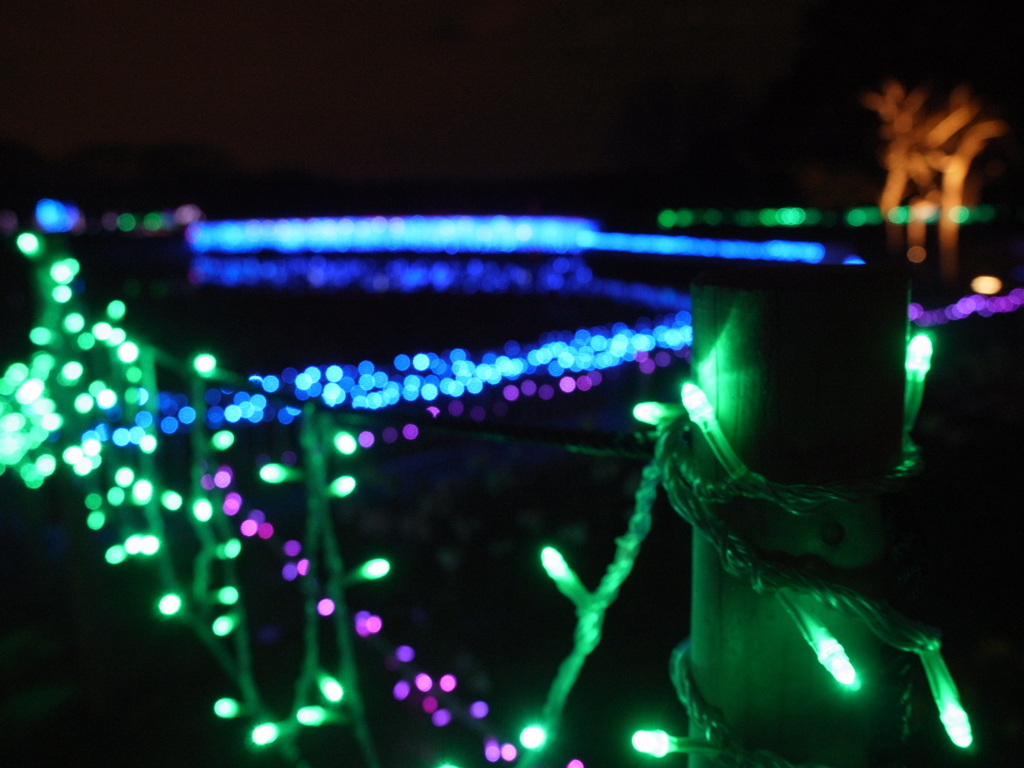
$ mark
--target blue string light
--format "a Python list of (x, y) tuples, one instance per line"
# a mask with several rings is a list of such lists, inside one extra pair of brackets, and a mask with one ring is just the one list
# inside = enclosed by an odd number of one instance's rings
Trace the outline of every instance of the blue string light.
[(515, 252), (576, 253), (582, 250), (592, 250), (646, 254), (821, 263), (827, 255), (821, 243), (780, 241), (754, 242), (653, 234), (600, 233), (596, 222), (586, 219), (550, 217), (423, 217), (370, 217), (194, 222), (186, 229), (186, 238), (195, 253), (255, 253), (266, 251), (281, 253), (413, 252), (450, 253), (508, 253)]

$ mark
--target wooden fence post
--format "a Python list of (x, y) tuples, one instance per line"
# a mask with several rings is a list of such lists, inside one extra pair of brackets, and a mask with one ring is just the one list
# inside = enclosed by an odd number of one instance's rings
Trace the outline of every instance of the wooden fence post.
[[(791, 266), (779, 265), (702, 274), (692, 285), (694, 325), (693, 376), (714, 407), (722, 430), (745, 465), (774, 482), (824, 484), (885, 476), (901, 459), (907, 332), (907, 283), (898, 273), (866, 267)], [(848, 768), (877, 765), (877, 747), (893, 717), (892, 682), (883, 662), (887, 652), (865, 626), (830, 610), (827, 626), (846, 649), (862, 683), (859, 691), (844, 690), (822, 667), (778, 599), (753, 591), (750, 581), (725, 574), (715, 547), (694, 533), (690, 666), (698, 691), (748, 749), (769, 749), (790, 761)], [(738, 500), (717, 508), (732, 529), (751, 541), (763, 555), (812, 568), (820, 576), (883, 598), (887, 585), (881, 562), (888, 542), (877, 497), (855, 502), (829, 502), (802, 517), (765, 502)], [(703, 440), (695, 440), (697, 466), (704, 477), (724, 477)], [(715, 764), (710, 758), (692, 756), (689, 765), (701, 768)]]

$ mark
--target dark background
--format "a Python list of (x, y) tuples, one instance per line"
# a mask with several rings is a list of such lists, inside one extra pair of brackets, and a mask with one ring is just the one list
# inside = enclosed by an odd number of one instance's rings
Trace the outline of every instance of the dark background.
[[(585, 2), (335, 4), (44, 2), (0, 9), (0, 206), (25, 218), (42, 195), (74, 200), (91, 215), (196, 203), (210, 216), (439, 213), (574, 214), (601, 219), (607, 229), (652, 231), (659, 208), (681, 206), (870, 205), (881, 187), (876, 118), (858, 100), (889, 76), (942, 93), (967, 82), (1012, 128), (977, 160), (984, 200), (1001, 206), (998, 226), (964, 230), (965, 281), (973, 268), (995, 263), (1009, 286), (1020, 253), (1022, 48), (1016, 42), (1021, 13), (994, 2), (729, 2), (721, 3)], [(458, 670), (466, 690), (491, 702), (493, 728), (509, 741), (540, 702), (572, 635), (572, 612), (536, 566), (539, 545), (557, 542), (589, 585), (596, 582), (626, 521), (640, 463), (434, 435), (407, 449), (374, 449), (358, 461), (361, 490), (341, 534), (351, 560), (384, 552), (396, 561), (393, 579), (360, 588), (352, 603), (384, 617), (384, 642), (411, 643), (432, 671)], [(37, 492), (20, 489), (8, 474), (0, 478), (0, 765), (278, 765), (275, 753), (248, 753), (242, 725), (213, 719), (208, 702), (226, 693), (224, 678), (186, 629), (151, 618), (155, 574), (135, 562), (113, 570), (101, 558), (107, 543), (81, 526), (79, 496), (53, 481)], [(908, 762), (915, 766), (1018, 766), (1024, 721), (1019, 462), (1024, 414), (1021, 320), (1015, 315), (955, 322), (936, 330), (937, 354), (917, 432), (928, 469), (910, 488), (916, 616), (945, 629), (945, 654), (975, 723), (977, 753), (960, 754), (942, 734), (919, 676)], [(184, 253), (167, 241), (148, 248), (162, 258), (140, 264), (141, 242), (82, 240), (83, 249), (119, 248), (118, 256), (83, 266), (96, 303), (137, 287), (131, 315), (138, 331), (187, 352), (196, 341), (224, 348), (229, 364), (246, 373), (300, 352), (293, 364), (383, 358), (421, 342), (437, 350), (472, 340), (483, 350), (552, 330), (633, 318), (626, 310), (594, 302), (487, 301), (384, 297), (302, 298), (187, 288)], [(690, 532), (663, 504), (635, 572), (607, 617), (606, 638), (586, 667), (568, 708), (565, 740), (588, 767), (644, 763), (627, 745), (631, 731), (655, 721), (678, 733), (683, 719), (665, 674), (668, 652), (687, 633)], [(375, 730), (393, 765), (432, 764), (482, 765), (476, 733), (458, 724), (435, 730), (423, 715), (390, 699), (392, 675), (371, 643), (358, 647)], [(682, 362), (649, 378), (627, 365), (588, 394), (511, 410), (508, 422), (633, 430), (628, 411), (638, 399), (671, 399), (686, 366)], [(262, 585), (253, 609), (270, 629), (257, 657), (261, 676), (290, 695), (294, 594), (284, 591), (272, 565), (254, 558), (246, 575)], [(32, 314), (24, 266), (5, 242), (0, 275), (4, 302), (3, 365), (25, 357)], [(651, 283), (683, 286), (701, 263), (676, 267), (605, 259), (601, 268)], [(311, 764), (353, 765), (348, 730), (328, 729), (307, 738)], [(914, 296), (931, 308), (962, 293), (915, 271)], [(857, 233), (856, 252), (885, 262), (880, 231)], [(362, 309), (388, 320), (348, 336), (324, 328), (347, 327)], [(323, 316), (338, 324), (315, 327), (298, 319)], [(267, 327), (253, 335), (257, 307)]]

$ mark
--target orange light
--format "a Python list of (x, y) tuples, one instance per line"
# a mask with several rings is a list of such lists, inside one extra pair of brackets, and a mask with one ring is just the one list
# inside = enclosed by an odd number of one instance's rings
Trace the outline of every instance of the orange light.
[(985, 275), (979, 275), (972, 280), (971, 285), (971, 289), (976, 293), (986, 295), (993, 295), (1002, 290), (1003, 285), (1001, 280), (995, 276)]
[(926, 256), (926, 251), (924, 247), (918, 245), (914, 245), (907, 249), (907, 259), (913, 263), (919, 263), (925, 260)]

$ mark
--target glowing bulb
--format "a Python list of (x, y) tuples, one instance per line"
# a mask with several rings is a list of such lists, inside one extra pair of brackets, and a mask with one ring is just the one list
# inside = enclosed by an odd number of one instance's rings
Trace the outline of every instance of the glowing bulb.
[(212, 355), (207, 353), (197, 355), (194, 359), (193, 364), (196, 371), (201, 377), (209, 377), (215, 371), (217, 364), (216, 358)]
[(234, 630), (237, 624), (237, 618), (229, 613), (218, 617), (213, 621), (211, 628), (213, 633), (220, 637), (226, 636)]
[(183, 503), (182, 496), (175, 491), (167, 490), (162, 493), (160, 499), (163, 506), (170, 511), (176, 511), (180, 509)]
[(670, 737), (665, 731), (659, 730), (651, 731), (641, 730), (634, 733), (632, 740), (632, 746), (638, 751), (656, 757), (663, 757), (669, 753), (670, 749)]
[(118, 347), (117, 354), (119, 359), (125, 363), (131, 363), (136, 361), (139, 356), (139, 348), (134, 342), (126, 341)]
[(289, 481), (296, 480), (301, 478), (301, 474), (298, 470), (279, 463), (269, 463), (262, 466), (259, 471), (259, 477), (265, 482), (273, 484), (278, 484)]
[(310, 726), (318, 726), (326, 722), (328, 714), (324, 708), (319, 706), (305, 706), (296, 711), (296, 720), (303, 725)]
[(687, 382), (682, 387), (682, 403), (690, 418), (701, 430), (708, 444), (718, 461), (733, 478), (741, 477), (748, 471), (741, 459), (736, 455), (716, 419), (713, 408), (704, 392), (694, 384)]
[(786, 589), (778, 589), (775, 594), (796, 624), (805, 640), (814, 651), (819, 662), (838, 682), (855, 690), (861, 687), (855, 671), (843, 647), (819, 619), (803, 607), (797, 600), (796, 596)]
[(279, 730), (276, 724), (272, 723), (263, 723), (258, 725), (252, 730), (251, 737), (253, 743), (259, 746), (264, 746), (273, 742), (279, 737)]
[(172, 593), (163, 596), (158, 602), (158, 609), (161, 614), (169, 616), (173, 615), (179, 612), (182, 606), (181, 598), (177, 595)]
[(704, 392), (694, 384), (687, 382), (682, 386), (682, 403), (692, 421), (702, 426), (714, 418), (714, 410)]
[(819, 661), (839, 683), (849, 686), (855, 686), (857, 682), (857, 677), (854, 669), (843, 647), (833, 638), (824, 638), (816, 646)]
[(347, 475), (336, 478), (328, 487), (328, 494), (338, 498), (343, 498), (349, 495), (355, 490), (356, 484), (355, 478)]
[(542, 564), (550, 578), (554, 580), (558, 580), (566, 578), (569, 572), (568, 566), (562, 555), (555, 549), (551, 547), (546, 547), (542, 549), (541, 556)]
[(933, 697), (936, 703), (941, 721), (949, 737), (954, 744), (962, 748), (967, 748), (974, 742), (969, 719), (960, 702), (958, 691), (938, 648), (937, 647), (919, 652)]
[(220, 430), (212, 435), (211, 440), (212, 447), (217, 450), (225, 450), (229, 448), (234, 444), (235, 438), (234, 433), (229, 430)]
[(358, 572), (361, 577), (366, 580), (373, 580), (381, 578), (388, 574), (391, 567), (389, 561), (383, 558), (376, 558), (366, 562), (359, 568)]
[(28, 257), (34, 257), (40, 252), (41, 246), (40, 239), (33, 233), (26, 232), (18, 235), (16, 239), (16, 245), (23, 254)]
[(241, 708), (238, 701), (232, 698), (225, 697), (217, 700), (214, 704), (213, 710), (217, 716), (226, 719), (230, 719), (238, 716), (241, 710)]
[(352, 455), (358, 448), (358, 444), (356, 439), (351, 433), (342, 431), (336, 434), (334, 440), (335, 448), (341, 453), (345, 455)]
[(633, 410), (633, 418), (640, 422), (656, 426), (663, 421), (669, 420), (678, 416), (681, 410), (678, 406), (674, 406), (655, 402), (644, 402), (636, 405)]
[(973, 291), (979, 294), (990, 295), (996, 294), (1002, 289), (1003, 285), (1002, 281), (997, 277), (989, 275), (979, 275), (972, 280), (970, 286)]
[(923, 378), (930, 368), (933, 351), (933, 345), (929, 336), (922, 333), (914, 336), (908, 344), (906, 363), (906, 369), (909, 374)]
[(546, 740), (546, 732), (541, 726), (533, 725), (525, 728), (520, 735), (520, 741), (524, 748), (531, 749), (536, 749), (542, 746)]
[(319, 679), (319, 687), (322, 694), (326, 700), (333, 703), (337, 703), (341, 702), (344, 696), (344, 690), (340, 683), (334, 678), (323, 673)]
[(106, 312), (107, 316), (112, 320), (117, 321), (122, 320), (126, 313), (126, 306), (124, 302), (120, 300), (113, 300), (107, 305)]
[(207, 522), (212, 518), (213, 512), (212, 504), (208, 500), (200, 499), (193, 503), (192, 511), (195, 518), (200, 522)]
[(217, 591), (217, 601), (226, 605), (231, 605), (237, 603), (239, 596), (239, 590), (233, 586), (226, 586)]

